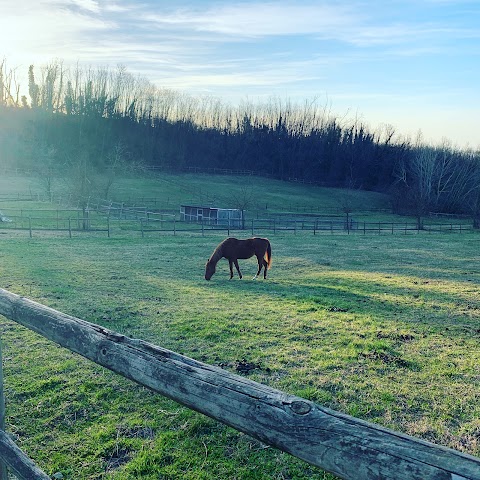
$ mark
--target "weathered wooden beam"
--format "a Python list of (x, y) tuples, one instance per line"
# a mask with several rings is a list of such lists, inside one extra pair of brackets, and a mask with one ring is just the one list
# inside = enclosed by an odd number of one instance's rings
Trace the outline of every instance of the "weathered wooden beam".
[(454, 450), (405, 435), (331, 410), (301, 398), (293, 396), (226, 371), (197, 361), (138, 339), (133, 339), (94, 324), (62, 313), (0, 288), (0, 314), (107, 368), (178, 402), (233, 427), (277, 448), (346, 479), (359, 480), (377, 480), (384, 479), (407, 480), (415, 479), (430, 480), (480, 480), (480, 459)]
[(4, 431), (0, 430), (0, 455), (7, 464), (12, 472), (19, 478), (25, 480), (50, 480), (50, 477), (47, 475), (38, 467), (34, 463), (8, 436)]
[[(0, 340), (0, 430), (3, 431), (5, 430), (5, 398), (4, 394), (3, 371), (2, 344), (1, 337)], [(8, 480), (8, 473), (6, 464), (0, 455), (0, 480)]]

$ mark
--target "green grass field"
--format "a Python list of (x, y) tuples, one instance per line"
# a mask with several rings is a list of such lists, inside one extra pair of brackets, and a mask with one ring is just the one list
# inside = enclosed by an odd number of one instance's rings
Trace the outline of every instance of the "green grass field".
[[(210, 283), (203, 280), (204, 262), (221, 236), (186, 236), (176, 237), (106, 239), (89, 237), (76, 238), (2, 239), (1, 263), (2, 287), (59, 310), (231, 370), (244, 360), (256, 366), (249, 377), (340, 411), (479, 456), (480, 425), (479, 378), (480, 303), (477, 235), (387, 236), (319, 236), (287, 235), (272, 237), (273, 265), (266, 282), (248, 280), (257, 267), (253, 259), (240, 263), (246, 278), (229, 280), (225, 260)], [(288, 456), (120, 378), (10, 322), (2, 321), (8, 426), (19, 444), (49, 473), (61, 472), (70, 479), (111, 478), (219, 479), (326, 478), (322, 472)]]
[[(274, 261), (267, 280), (250, 280), (257, 268), (253, 259), (239, 262), (245, 278), (229, 280), (227, 261), (222, 260), (211, 282), (203, 280), (205, 261), (224, 236), (217, 234), (148, 235), (83, 236), (34, 236), (1, 234), (0, 265), (1, 287), (61, 311), (235, 372), (243, 360), (254, 366), (249, 378), (366, 420), (469, 453), (480, 457), (480, 278), (478, 234), (380, 235), (354, 235), (270, 234)], [(104, 479), (221, 479), (333, 479), (324, 472), (179, 405), (91, 363), (2, 317), (1, 327), (7, 408), (7, 429), (18, 444), (50, 475), (60, 471), (66, 480)]]

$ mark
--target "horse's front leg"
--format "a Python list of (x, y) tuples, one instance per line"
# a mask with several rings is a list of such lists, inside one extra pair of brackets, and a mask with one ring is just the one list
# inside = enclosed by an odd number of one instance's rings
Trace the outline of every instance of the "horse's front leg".
[[(234, 263), (240, 279), (242, 279), (242, 275), (239, 267), (238, 260), (236, 259), (234, 259)], [(233, 276), (233, 273), (232, 274)]]
[(229, 261), (230, 277), (231, 280), (233, 277), (233, 262), (230, 258), (228, 261)]

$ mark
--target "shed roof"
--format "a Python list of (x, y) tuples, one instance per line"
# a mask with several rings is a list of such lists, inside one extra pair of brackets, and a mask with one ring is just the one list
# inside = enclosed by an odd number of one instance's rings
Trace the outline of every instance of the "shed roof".
[(241, 209), (233, 208), (227, 208), (219, 207), (207, 206), (195, 205), (185, 204), (181, 204), (181, 207), (197, 208), (213, 210), (232, 210), (236, 211)]

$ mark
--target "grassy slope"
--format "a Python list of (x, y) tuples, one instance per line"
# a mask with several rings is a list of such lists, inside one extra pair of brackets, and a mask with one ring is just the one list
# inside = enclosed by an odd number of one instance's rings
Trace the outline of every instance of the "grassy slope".
[[(214, 201), (226, 207), (234, 207), (234, 199), (240, 197), (248, 199), (251, 209), (280, 209), (284, 210), (288, 207), (333, 208), (339, 208), (348, 196), (343, 189), (325, 188), (319, 188), (314, 186), (290, 183), (260, 177), (195, 175), (191, 174), (175, 175), (161, 174), (145, 183), (145, 179), (140, 178), (133, 182), (129, 180), (125, 182), (121, 180), (114, 185), (112, 196), (122, 198), (129, 194), (132, 198), (139, 197), (167, 197), (171, 203), (179, 204), (187, 202), (204, 204)], [(360, 208), (388, 208), (388, 198), (384, 195), (370, 192), (356, 191), (352, 193), (356, 205)]]
[[(480, 456), (480, 403), (478, 398), (480, 371), (480, 271), (478, 267), (478, 235), (425, 235), (393, 236), (271, 235), (274, 262), (267, 281), (249, 281), (256, 268), (253, 259), (240, 263), (246, 278), (229, 281), (224, 260), (210, 283), (203, 280), (203, 265), (221, 236), (162, 236), (145, 238), (121, 237), (33, 238), (3, 236), (0, 254), (1, 287), (79, 317), (231, 370), (243, 359), (258, 367), (249, 374), (253, 379), (318, 402), (335, 409)], [(332, 478), (318, 470), (277, 451), (131, 383), (65, 350), (2, 318), (8, 429), (21, 445), (49, 474), (60, 470), (68, 479), (231, 479)]]
[[(182, 204), (207, 206), (212, 205), (224, 208), (237, 208), (241, 205), (245, 208), (247, 221), (253, 218), (264, 218), (272, 214), (289, 212), (299, 215), (306, 213), (328, 219), (330, 215), (344, 216), (344, 209), (347, 205), (351, 210), (351, 217), (357, 222), (403, 222), (416, 223), (414, 218), (390, 214), (391, 203), (388, 195), (375, 192), (334, 188), (324, 188), (308, 185), (284, 182), (260, 177), (199, 175), (185, 174), (175, 175), (163, 173), (131, 178), (117, 178), (110, 189), (109, 199), (129, 204), (146, 205), (149, 209), (167, 211), (178, 215)], [(7, 201), (1, 194), (45, 194), (41, 180), (37, 178), (9, 177), (0, 177), (0, 211), (7, 215), (15, 216), (19, 215), (37, 217), (48, 213), (39, 213), (38, 209), (58, 208), (44, 203), (32, 202)], [(53, 178), (53, 194), (62, 193), (65, 189), (65, 179)], [(438, 218), (425, 218), (425, 224), (449, 223), (453, 220)], [(454, 223), (472, 224), (470, 219), (459, 220), (455, 218)], [(64, 217), (76, 217), (71, 213), (66, 213)], [(92, 193), (92, 198), (98, 197)]]
[[(352, 202), (357, 210), (389, 207), (388, 197), (378, 193), (359, 191), (352, 191), (348, 193), (343, 189), (325, 188), (284, 182), (258, 177), (241, 176), (237, 177), (186, 174), (180, 175), (162, 174), (152, 175), (146, 177), (126, 178), (118, 178), (111, 187), (110, 196), (113, 200), (134, 203), (155, 199), (159, 202), (154, 206), (150, 201), (146, 204), (160, 208), (170, 208), (178, 211), (180, 204), (192, 204), (209, 205), (213, 203), (224, 208), (235, 207), (239, 199), (247, 201), (249, 210), (284, 211), (291, 209), (319, 209), (325, 213), (333, 209), (340, 209), (346, 201)], [(0, 193), (43, 193), (41, 180), (34, 178), (14, 177), (16, 178), (0, 178)], [(62, 192), (64, 182), (60, 179), (53, 179), (53, 191)], [(14, 206), (10, 201), (7, 206)]]

